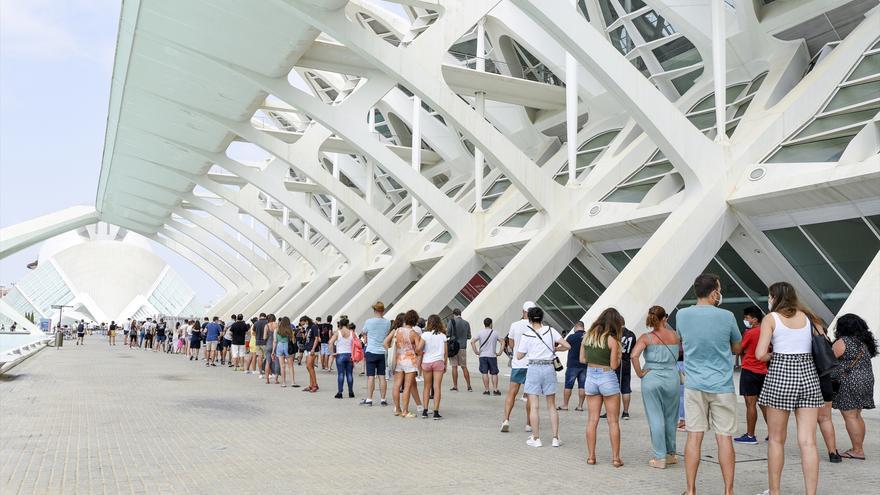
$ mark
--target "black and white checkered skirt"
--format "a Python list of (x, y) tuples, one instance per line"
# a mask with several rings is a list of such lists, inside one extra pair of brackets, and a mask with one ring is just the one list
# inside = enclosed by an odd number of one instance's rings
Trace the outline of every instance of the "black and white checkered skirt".
[(824, 405), (818, 376), (815, 367), (812, 354), (778, 354), (774, 353), (770, 362), (768, 372), (758, 401), (759, 405), (790, 411), (800, 408), (818, 408)]

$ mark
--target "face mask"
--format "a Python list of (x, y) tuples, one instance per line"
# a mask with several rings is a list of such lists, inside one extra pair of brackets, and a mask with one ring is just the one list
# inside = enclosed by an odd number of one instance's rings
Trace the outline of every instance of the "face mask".
[(719, 306), (722, 304), (723, 296), (721, 292), (719, 290), (718, 294), (718, 298), (715, 304), (715, 306)]
[(773, 305), (773, 301), (769, 297), (767, 303), (768, 311), (772, 311)]
[(742, 320), (745, 327), (746, 329), (751, 328), (751, 324), (750, 324), (749, 320), (743, 319), (745, 320)]

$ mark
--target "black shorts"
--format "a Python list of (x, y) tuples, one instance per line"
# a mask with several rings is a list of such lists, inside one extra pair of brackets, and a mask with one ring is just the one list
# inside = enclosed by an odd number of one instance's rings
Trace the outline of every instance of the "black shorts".
[(367, 352), (365, 354), (365, 358), (366, 376), (385, 376), (386, 368), (386, 356), (383, 354), (379, 354)]
[(628, 359), (626, 360), (622, 360), (618, 373), (620, 389), (621, 394), (632, 394), (631, 383), (631, 363)]
[(760, 374), (745, 369), (741, 369), (739, 388), (739, 395), (744, 396), (760, 396), (766, 376), (766, 374)]
[(499, 375), (499, 370), (497, 362), (497, 357), (479, 357), (479, 370), (481, 374)]

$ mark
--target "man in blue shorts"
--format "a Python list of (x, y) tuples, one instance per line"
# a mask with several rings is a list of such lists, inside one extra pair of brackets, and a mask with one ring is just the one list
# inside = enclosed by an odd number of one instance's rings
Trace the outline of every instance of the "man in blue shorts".
[(378, 301), (372, 307), (375, 316), (367, 320), (363, 326), (363, 331), (366, 335), (365, 360), (367, 379), (367, 397), (359, 403), (362, 405), (372, 406), (372, 398), (375, 387), (375, 380), (378, 376), (380, 388), (381, 406), (387, 406), (386, 395), (387, 390), (386, 369), (386, 350), (383, 344), (385, 338), (390, 330), (391, 322), (384, 318), (385, 307), (383, 301)]

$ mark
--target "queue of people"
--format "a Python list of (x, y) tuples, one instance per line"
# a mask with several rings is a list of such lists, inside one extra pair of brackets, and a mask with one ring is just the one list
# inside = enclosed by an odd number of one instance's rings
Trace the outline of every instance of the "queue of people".
[[(695, 494), (705, 433), (714, 432), (725, 495), (734, 492), (735, 458), (734, 444), (759, 445), (758, 418), (767, 425), (768, 495), (779, 495), (789, 419), (794, 412), (805, 494), (816, 494), (820, 462), (814, 433), (819, 426), (832, 464), (847, 459), (864, 460), (865, 423), (860, 411), (874, 408), (874, 380), (870, 360), (877, 355), (877, 344), (865, 321), (851, 313), (838, 319), (834, 342), (827, 338), (825, 323), (800, 302), (794, 288), (784, 281), (769, 286), (767, 311), (753, 306), (744, 309), (741, 316), (746, 331), (741, 335), (734, 313), (719, 307), (723, 299), (721, 280), (714, 274), (702, 274), (693, 282), (696, 304), (676, 311), (674, 327), (665, 308), (654, 305), (647, 310), (644, 333), (637, 338), (616, 308), (606, 308), (588, 326), (579, 321), (567, 336), (544, 322), (544, 310), (529, 300), (522, 305), (522, 318), (512, 323), (505, 337), (495, 330), (492, 318), (484, 318), (483, 329), (474, 335), (458, 309), (446, 323), (436, 313), (422, 319), (414, 309), (387, 319), (382, 301), (372, 305), (373, 316), (364, 322), (360, 334), (347, 317), (322, 319), (302, 316), (295, 325), (290, 318), (263, 313), (247, 322), (240, 313), (225, 322), (218, 318), (177, 322), (171, 331), (164, 320), (126, 321), (122, 331), (129, 347), (184, 355), (207, 366), (227, 366), (247, 374), (257, 374), (264, 383), (300, 389), (295, 372), (304, 360), (309, 383), (302, 391), (319, 392), (315, 367), (337, 372), (336, 399), (355, 398), (355, 366), (362, 364), (367, 393), (358, 404), (371, 408), (377, 387), (380, 406), (386, 406), (390, 380), (394, 417), (442, 419), (443, 380), (448, 369), (452, 372), (452, 391), (459, 391), (458, 367), (468, 391), (473, 390), (467, 363), (468, 346), (478, 360), (484, 395), (500, 396), (498, 357), (506, 353), (511, 359), (510, 379), (503, 407), (502, 433), (510, 433), (514, 407), (522, 392), (527, 446), (542, 447), (548, 436), (552, 447), (560, 447), (560, 412), (568, 411), (577, 385), (576, 411), (586, 411), (586, 464), (603, 463), (597, 456), (599, 421), (607, 421), (612, 467), (623, 467), (620, 420), (630, 419), (630, 374), (640, 378), (642, 402), (650, 433), (650, 468), (667, 469), (679, 463), (676, 431), (688, 432), (684, 449), (685, 495)], [(836, 445), (831, 409), (840, 410), (852, 446), (840, 454)], [(734, 372), (738, 357), (742, 361), (738, 390), (745, 403), (745, 432), (738, 437)], [(546, 403), (550, 435), (541, 435), (541, 401)], [(557, 405), (557, 375), (565, 368), (562, 403)], [(826, 345), (832, 364), (814, 354)], [(112, 322), (107, 332), (112, 346), (118, 326)], [(556, 354), (567, 352), (566, 367)]]

